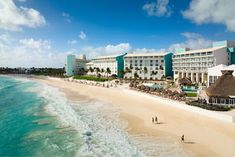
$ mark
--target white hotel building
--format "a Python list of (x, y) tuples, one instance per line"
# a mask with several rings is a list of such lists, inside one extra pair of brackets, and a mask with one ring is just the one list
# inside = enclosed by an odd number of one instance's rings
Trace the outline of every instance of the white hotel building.
[[(86, 64), (86, 69), (90, 70), (89, 69), (91, 68), (94, 69), (94, 72), (88, 72), (88, 74), (93, 74), (93, 75), (97, 73), (95, 70), (95, 69), (99, 69), (99, 74), (104, 75), (102, 76), (107, 76), (115, 75), (119, 78), (121, 78), (123, 77), (124, 67), (124, 57), (127, 54), (122, 55), (118, 55), (108, 56), (100, 56), (95, 58), (91, 60), (92, 61)], [(110, 73), (108, 74), (107, 70), (109, 69), (110, 71)]]
[(160, 80), (164, 77), (173, 77), (172, 68), (172, 53), (164, 53), (158, 52), (160, 53), (156, 53), (132, 54), (126, 54), (128, 55), (124, 56), (125, 66), (125, 74), (124, 78), (128, 79), (132, 79), (136, 78), (154, 80)]
[(101, 57), (97, 57), (93, 59), (92, 60), (92, 61), (86, 64), (86, 68), (89, 69), (90, 67), (93, 68), (99, 68), (101, 72), (102, 71), (106, 71), (108, 67), (109, 68), (111, 72), (111, 76), (112, 74), (116, 74), (117, 76), (117, 67), (116, 56), (99, 56)]
[(213, 43), (213, 48), (194, 50), (190, 50), (186, 48), (178, 49), (173, 56), (172, 61), (173, 59), (173, 64), (174, 80), (177, 80), (185, 77), (190, 78), (192, 82), (203, 83), (207, 84), (208, 80), (208, 68), (210, 68), (221, 64), (228, 65), (232, 64), (232, 60), (234, 53), (230, 53), (229, 50), (230, 47), (235, 47), (235, 42), (221, 41), (223, 42), (217, 42)]

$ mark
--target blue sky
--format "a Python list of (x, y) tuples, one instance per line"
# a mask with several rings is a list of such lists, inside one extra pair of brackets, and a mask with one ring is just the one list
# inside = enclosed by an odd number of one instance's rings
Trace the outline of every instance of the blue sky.
[(89, 58), (99, 55), (107, 55), (116, 53), (131, 52), (152, 52), (172, 50), (178, 47), (185, 47), (198, 48), (210, 46), (212, 41), (221, 40), (235, 40), (235, 21), (234, 12), (235, 8), (232, 0), (128, 0), (37, 0), (7, 0), (0, 2), (0, 66), (24, 66), (28, 67), (33, 66), (49, 66), (56, 67), (63, 66), (64, 59), (66, 54), (73, 53), (78, 54), (85, 53)]

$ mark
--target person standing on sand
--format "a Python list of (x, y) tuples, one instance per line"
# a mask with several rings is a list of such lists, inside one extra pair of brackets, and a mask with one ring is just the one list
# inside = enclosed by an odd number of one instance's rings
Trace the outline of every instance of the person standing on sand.
[(185, 138), (184, 140), (184, 133), (181, 137), (181, 141), (184, 142)]
[(155, 118), (155, 122), (158, 123), (158, 119), (156, 115)]
[(154, 123), (154, 117), (152, 117), (152, 123)]

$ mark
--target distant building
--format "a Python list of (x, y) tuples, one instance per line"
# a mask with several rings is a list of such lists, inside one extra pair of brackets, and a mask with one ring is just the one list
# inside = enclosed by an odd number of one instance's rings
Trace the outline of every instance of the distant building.
[(161, 52), (157, 53), (153, 53), (133, 54), (129, 54), (124, 57), (125, 67), (125, 78), (130, 79), (139, 78), (144, 79), (157, 80), (161, 80), (162, 78), (169, 77), (173, 77), (172, 68), (172, 53), (166, 53)]
[(192, 82), (203, 83), (207, 83), (208, 81), (208, 74), (207, 69), (222, 64), (226, 65), (235, 64), (235, 42), (231, 41), (221, 41), (219, 42), (214, 42), (212, 48), (194, 50), (190, 50), (187, 48), (183, 49), (183, 48), (179, 49), (178, 48), (173, 56), (173, 64), (174, 80), (178, 80), (184, 77), (190, 78)]
[(86, 62), (87, 63), (90, 61), (86, 60), (86, 56), (85, 55), (81, 55), (80, 58), (76, 58), (76, 56), (74, 55), (68, 55), (67, 58), (66, 71), (66, 75), (68, 76), (72, 76), (78, 74), (84, 70), (85, 70), (86, 66)]
[[(215, 83), (215, 82), (218, 78), (222, 76), (222, 72), (220, 71), (227, 70), (231, 70), (235, 71), (235, 64), (227, 66), (228, 65), (224, 65), (223, 64), (210, 68), (208, 68), (208, 86), (212, 85), (211, 84)], [(235, 76), (235, 72), (233, 72), (233, 76)]]

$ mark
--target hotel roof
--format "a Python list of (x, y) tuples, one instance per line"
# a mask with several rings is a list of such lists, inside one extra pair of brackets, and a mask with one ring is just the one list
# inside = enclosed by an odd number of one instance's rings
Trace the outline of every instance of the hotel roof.
[[(163, 56), (169, 53), (163, 52), (157, 52), (155, 53), (130, 53), (124, 56), (125, 57), (134, 57), (149, 56)], [(109, 56), (99, 56), (94, 58), (93, 60), (96, 59), (104, 59), (111, 58), (115, 58), (121, 55), (111, 55)]]
[(93, 60), (96, 59), (104, 59), (111, 58), (115, 58), (120, 55), (111, 55), (109, 56), (99, 56), (94, 58)]
[(124, 57), (136, 57), (149, 56), (164, 56), (169, 53), (163, 52), (158, 52), (156, 53), (136, 53), (128, 54)]
[(218, 50), (223, 48), (227, 48), (224, 46), (220, 47), (216, 47), (212, 48), (200, 49), (192, 50), (181, 52), (176, 52), (175, 55), (184, 54), (198, 53), (201, 52), (206, 52)]

